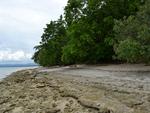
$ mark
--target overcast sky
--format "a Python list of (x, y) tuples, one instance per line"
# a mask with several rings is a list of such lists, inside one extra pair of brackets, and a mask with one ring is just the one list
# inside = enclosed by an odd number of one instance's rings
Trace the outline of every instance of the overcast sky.
[(60, 14), (63, 14), (63, 10), (66, 4), (67, 4), (67, 0), (0, 0), (0, 63), (3, 63), (11, 61), (28, 61), (32, 55), (33, 53), (33, 47), (39, 43), (41, 35), (42, 35), (43, 31), (43, 29), (47, 23), (51, 20), (55, 20), (59, 18)]

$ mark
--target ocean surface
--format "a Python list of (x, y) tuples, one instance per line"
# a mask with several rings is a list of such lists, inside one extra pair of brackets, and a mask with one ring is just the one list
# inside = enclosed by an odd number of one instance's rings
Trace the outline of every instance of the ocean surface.
[(0, 79), (2, 79), (6, 77), (12, 73), (16, 71), (23, 70), (24, 69), (28, 69), (37, 68), (39, 66), (32, 66), (34, 67), (30, 66), (20, 67), (16, 67), (12, 66), (14, 67), (0, 67)]

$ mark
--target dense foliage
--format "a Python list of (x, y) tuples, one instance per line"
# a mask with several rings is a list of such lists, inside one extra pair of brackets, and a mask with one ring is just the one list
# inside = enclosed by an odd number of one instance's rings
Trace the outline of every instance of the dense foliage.
[(114, 49), (117, 55), (117, 58), (121, 60), (124, 60), (128, 62), (139, 63), (143, 62), (148, 63), (150, 63), (150, 1), (147, 1), (147, 2), (140, 10), (135, 16), (128, 16), (130, 17), (123, 19), (125, 20), (117, 20), (115, 23), (114, 29), (115, 33), (116, 33), (114, 38), (113, 39), (113, 43)]
[[(68, 0), (67, 5), (64, 10), (64, 15), (60, 17), (57, 21), (51, 21), (44, 30), (41, 41), (39, 45), (35, 47), (36, 51), (33, 57), (34, 61), (39, 64), (43, 66), (59, 65), (81, 63), (98, 63), (112, 61), (115, 54), (116, 54), (116, 58), (120, 60), (124, 60), (130, 62), (136, 62), (141, 61), (138, 57), (142, 58), (140, 54), (147, 55), (146, 59), (149, 60), (149, 56), (145, 53), (148, 49), (149, 44), (147, 40), (149, 40), (149, 32), (148, 28), (146, 29), (144, 25), (140, 27), (143, 28), (143, 33), (138, 26), (137, 30), (133, 27), (130, 23), (126, 24), (127, 22), (131, 22), (132, 25), (139, 24), (139, 26), (141, 22), (139, 19), (139, 23), (136, 23), (137, 20), (134, 18), (139, 18), (140, 15), (144, 16), (145, 22), (148, 22), (148, 18), (144, 12), (142, 14), (142, 11), (148, 10), (144, 4), (144, 0)], [(127, 31), (131, 31), (135, 32), (139, 31), (139, 36), (137, 36), (141, 41), (144, 40), (148, 43), (144, 44), (146, 43), (142, 42), (142, 49), (139, 55), (139, 47), (141, 50), (141, 45), (140, 41), (134, 40), (134, 38), (130, 39), (131, 38), (123, 38), (129, 35)], [(144, 7), (140, 11), (139, 10), (140, 7)], [(131, 60), (131, 54), (134, 54)], [(142, 50), (145, 49), (145, 52)], [(136, 21), (134, 22), (131, 21)]]
[(66, 43), (67, 39), (66, 38), (66, 29), (64, 23), (63, 19), (62, 21), (62, 15), (58, 21), (51, 21), (49, 25), (48, 23), (47, 26), (44, 30), (44, 32), (41, 38), (42, 38), (41, 42), (39, 43), (41, 44), (35, 47), (36, 51), (33, 57), (34, 61), (39, 64), (43, 66), (60, 65), (62, 64), (61, 60), (62, 52), (62, 48)]

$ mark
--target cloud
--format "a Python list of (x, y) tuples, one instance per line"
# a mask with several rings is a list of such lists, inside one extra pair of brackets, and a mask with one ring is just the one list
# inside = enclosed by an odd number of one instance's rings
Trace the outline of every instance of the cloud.
[(0, 53), (0, 61), (19, 61), (27, 59), (25, 60), (29, 59), (27, 60), (31, 59), (32, 55), (31, 53), (25, 53), (25, 52), (21, 50), (15, 51), (13, 51), (9, 49), (7, 50), (1, 50)]
[[(43, 32), (43, 29), (47, 23), (48, 23), (52, 20), (54, 20), (58, 19), (61, 14), (63, 14), (63, 10), (66, 4), (67, 4), (67, 0), (0, 0), (0, 60), (16, 60), (21, 59), (23, 60), (29, 58), (25, 55), (32, 52), (33, 54), (33, 47), (38, 44), (41, 39), (41, 36)], [(6, 48), (11, 48), (11, 51), (6, 51)], [(15, 57), (18, 56), (19, 58)]]
[(24, 30), (32, 30), (32, 28), (34, 28), (38, 29), (39, 26), (43, 26), (51, 20), (55, 20), (55, 19), (59, 18), (60, 14), (64, 13), (63, 12), (63, 8), (64, 8), (67, 1), (67, 0), (31, 0), (3, 0), (5, 1), (0, 1), (0, 17), (1, 15), (0, 21), (0, 25), (7, 26), (14, 28), (15, 26), (15, 29), (21, 30), (25, 28), (29, 28)]

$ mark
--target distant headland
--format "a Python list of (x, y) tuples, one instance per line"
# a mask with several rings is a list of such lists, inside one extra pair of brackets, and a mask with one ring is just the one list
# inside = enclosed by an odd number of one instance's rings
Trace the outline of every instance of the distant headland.
[(39, 66), (35, 63), (27, 63), (19, 64), (15, 63), (17, 64), (13, 64), (9, 63), (11, 64), (0, 64), (0, 67), (28, 67)]

